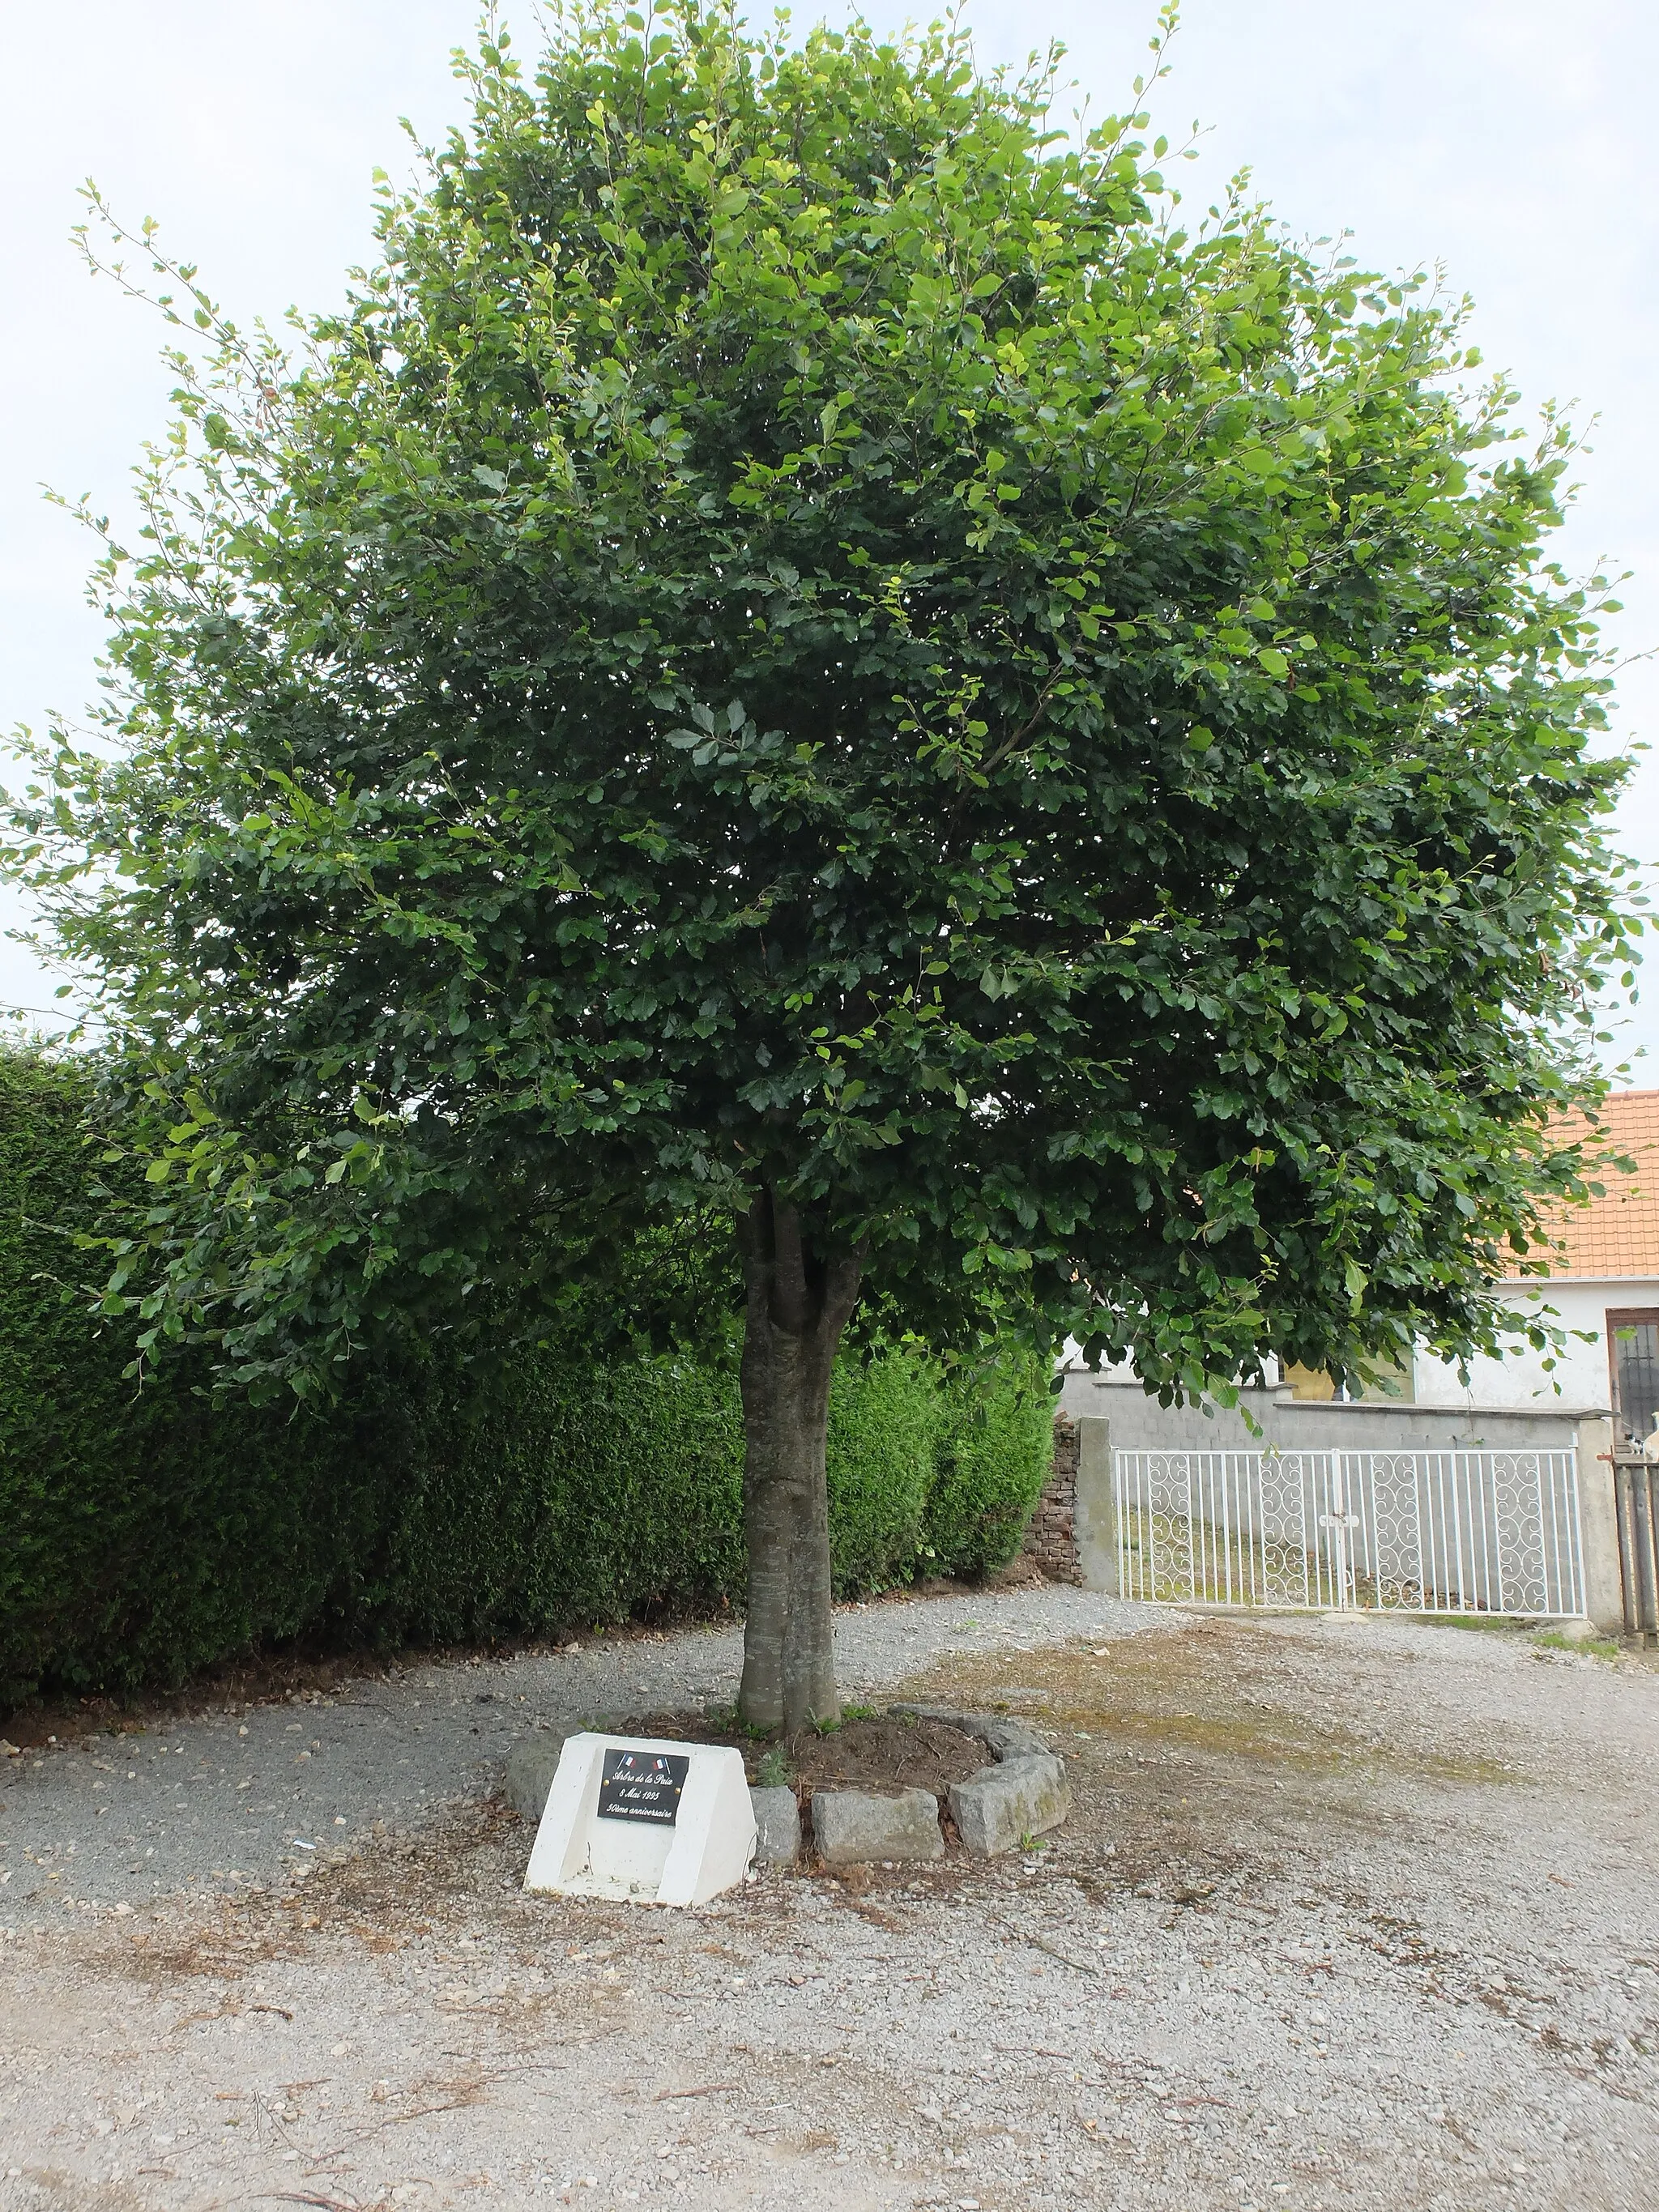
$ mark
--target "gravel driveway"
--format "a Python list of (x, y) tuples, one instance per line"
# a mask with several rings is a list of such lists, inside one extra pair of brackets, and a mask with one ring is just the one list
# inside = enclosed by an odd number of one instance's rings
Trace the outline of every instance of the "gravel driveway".
[[(741, 1629), (736, 1626), (653, 1638), (626, 1632), (557, 1652), (414, 1665), (276, 1705), (223, 1708), (126, 1733), (43, 1746), (0, 1765), (0, 1925), (15, 1925), (71, 1898), (90, 1905), (137, 1905), (194, 1887), (234, 1893), (285, 1879), (293, 1869), (386, 1832), (407, 1832), (498, 1788), (511, 1747), (531, 1730), (734, 1698), (741, 1666)], [(1006, 1650), (1036, 1638), (1131, 1631), (1157, 1616), (1078, 1590), (1053, 1589), (843, 1607), (836, 1619), (837, 1666), (846, 1692), (890, 1683), (943, 1655)]]
[(12, 2212), (136, 2207), (641, 2204), (835, 2212), (887, 2206), (1029, 2212), (1080, 2205), (1295, 2212), (1649, 2206), (1659, 2135), (1659, 1883), (1655, 1881), (1659, 1673), (1538, 1649), (1528, 1638), (1367, 1620), (1207, 1619), (1054, 1590), (878, 1605), (840, 1617), (848, 1686), (1008, 1705), (1066, 1753), (1077, 1796), (1072, 1820), (1040, 1856), (844, 1879), (774, 1873), (694, 1915), (523, 1896), (528, 1834), (493, 1795), (512, 1738), (532, 1727), (730, 1693), (736, 1636), (699, 1634), (496, 1662), (418, 1664), (318, 1701), (224, 1714), (6, 1764), (0, 1807), (0, 2203)]

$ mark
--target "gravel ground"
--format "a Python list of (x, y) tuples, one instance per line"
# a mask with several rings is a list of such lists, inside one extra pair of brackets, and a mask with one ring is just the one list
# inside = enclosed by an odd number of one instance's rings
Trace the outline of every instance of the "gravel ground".
[(1236, 2212), (1650, 2206), (1659, 2130), (1659, 1895), (1655, 1844), (1659, 1672), (1538, 1649), (1528, 1638), (1367, 1620), (1234, 1620), (1138, 1610), (1053, 1590), (878, 1606), (841, 1617), (845, 1682), (1020, 1711), (1065, 1752), (1077, 1796), (1072, 1820), (1041, 1855), (845, 1879), (774, 1873), (694, 1915), (523, 1896), (528, 1834), (493, 1795), (511, 1738), (531, 1727), (730, 1692), (736, 1638), (701, 1634), (504, 1662), (419, 1664), (312, 1705), (224, 1714), (6, 1764), (0, 1850), (0, 2207), (130, 2207), (643, 2204), (853, 2212), (858, 2208), (1232, 2207)]
[[(741, 1629), (734, 1626), (653, 1638), (624, 1632), (560, 1651), (398, 1667), (387, 1675), (266, 1705), (240, 1705), (156, 1721), (139, 1730), (39, 1746), (0, 1765), (0, 1926), (58, 1911), (60, 1895), (93, 1905), (137, 1905), (193, 1887), (234, 1893), (283, 1879), (295, 1868), (389, 1832), (408, 1832), (498, 1787), (511, 1747), (535, 1727), (558, 1728), (735, 1697), (741, 1664)], [(942, 1655), (1005, 1650), (1041, 1638), (1133, 1630), (1157, 1615), (1078, 1590), (1052, 1589), (843, 1607), (837, 1619), (837, 1667), (846, 1692), (891, 1682)]]

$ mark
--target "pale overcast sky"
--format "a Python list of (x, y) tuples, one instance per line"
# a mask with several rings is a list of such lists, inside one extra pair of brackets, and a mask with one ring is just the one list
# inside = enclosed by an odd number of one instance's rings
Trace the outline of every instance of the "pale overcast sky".
[[(42, 481), (122, 514), (126, 472), (142, 440), (164, 425), (167, 384), (155, 319), (83, 272), (67, 240), (88, 173), (130, 221), (155, 216), (172, 251), (198, 261), (208, 286), (240, 316), (331, 305), (346, 267), (368, 253), (371, 170), (410, 167), (399, 115), (430, 141), (464, 111), (447, 57), (477, 20), (471, 0), (67, 0), (50, 9), (5, 0), (0, 9), (0, 174), (9, 219), (0, 236), (0, 283), (12, 335), (0, 365), (0, 728), (79, 710), (93, 693), (100, 628), (82, 599), (89, 544), (39, 492)], [(1242, 165), (1292, 228), (1313, 235), (1348, 229), (1367, 265), (1443, 263), (1450, 286), (1476, 297), (1475, 337), (1534, 401), (1559, 398), (1599, 418), (1561, 557), (1578, 569), (1605, 559), (1635, 572), (1614, 642), (1632, 656), (1659, 642), (1659, 467), (1651, 429), (1659, 147), (1650, 106), (1659, 69), (1659, 9), (1628, 0), (1188, 0), (1156, 122), (1177, 140), (1194, 117), (1209, 134), (1182, 182), (1200, 205)], [(1123, 106), (1152, 23), (1151, 0), (981, 0), (969, 9), (982, 59), (1013, 58), (1055, 37), (1097, 114)], [(1659, 860), (1659, 767), (1646, 765), (1624, 810), (1624, 843), (1646, 862)], [(51, 1011), (52, 981), (19, 946), (0, 945), (0, 1002)], [(1659, 720), (1656, 663), (1637, 660), (1621, 678), (1621, 734), (1639, 738)], [(1621, 1034), (1621, 1047), (1649, 1046), (1634, 1080), (1659, 1084), (1659, 966), (1650, 996)], [(506, 19), (532, 39), (531, 9), (507, 0)], [(896, 25), (909, 10), (877, 3), (871, 19)]]

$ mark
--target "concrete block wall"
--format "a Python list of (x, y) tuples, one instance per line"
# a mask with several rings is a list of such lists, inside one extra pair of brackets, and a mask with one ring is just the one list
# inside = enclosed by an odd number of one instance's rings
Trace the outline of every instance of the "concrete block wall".
[[(1322, 1434), (1303, 1428), (1304, 1404), (1288, 1405), (1279, 1394), (1256, 1394), (1260, 1412), (1281, 1417), (1261, 1424), (1281, 1449), (1330, 1447), (1392, 1449), (1465, 1448), (1577, 1449), (1584, 1613), (1604, 1633), (1618, 1637), (1625, 1626), (1623, 1575), (1613, 1474), (1612, 1421), (1571, 1411), (1479, 1413), (1474, 1434), (1467, 1411), (1420, 1407), (1306, 1406), (1305, 1410), (1335, 1417)], [(1251, 1435), (1235, 1413), (1206, 1424), (1200, 1408), (1163, 1409), (1139, 1392), (1070, 1374), (1066, 1391), (1078, 1409), (1073, 1421), (1062, 1412), (1055, 1426), (1071, 1430), (1066, 1486), (1052, 1485), (1057, 1514), (1063, 1497), (1070, 1504), (1070, 1580), (1115, 1595), (1120, 1593), (1117, 1516), (1111, 1451), (1128, 1430), (1127, 1449), (1215, 1448), (1260, 1449), (1263, 1439)], [(1109, 1420), (1093, 1408), (1108, 1407), (1126, 1418)]]
[(1095, 1375), (1074, 1367), (1064, 1374), (1060, 1406), (1073, 1419), (1103, 1418), (1110, 1422), (1112, 1445), (1125, 1450), (1261, 1449), (1268, 1443), (1285, 1450), (1330, 1449), (1400, 1450), (1432, 1449), (1573, 1449), (1580, 1423), (1604, 1410), (1555, 1401), (1536, 1407), (1488, 1407), (1383, 1401), (1346, 1404), (1296, 1400), (1287, 1388), (1248, 1390), (1240, 1395), (1255, 1427), (1241, 1409), (1208, 1406), (1163, 1407), (1123, 1370)]

